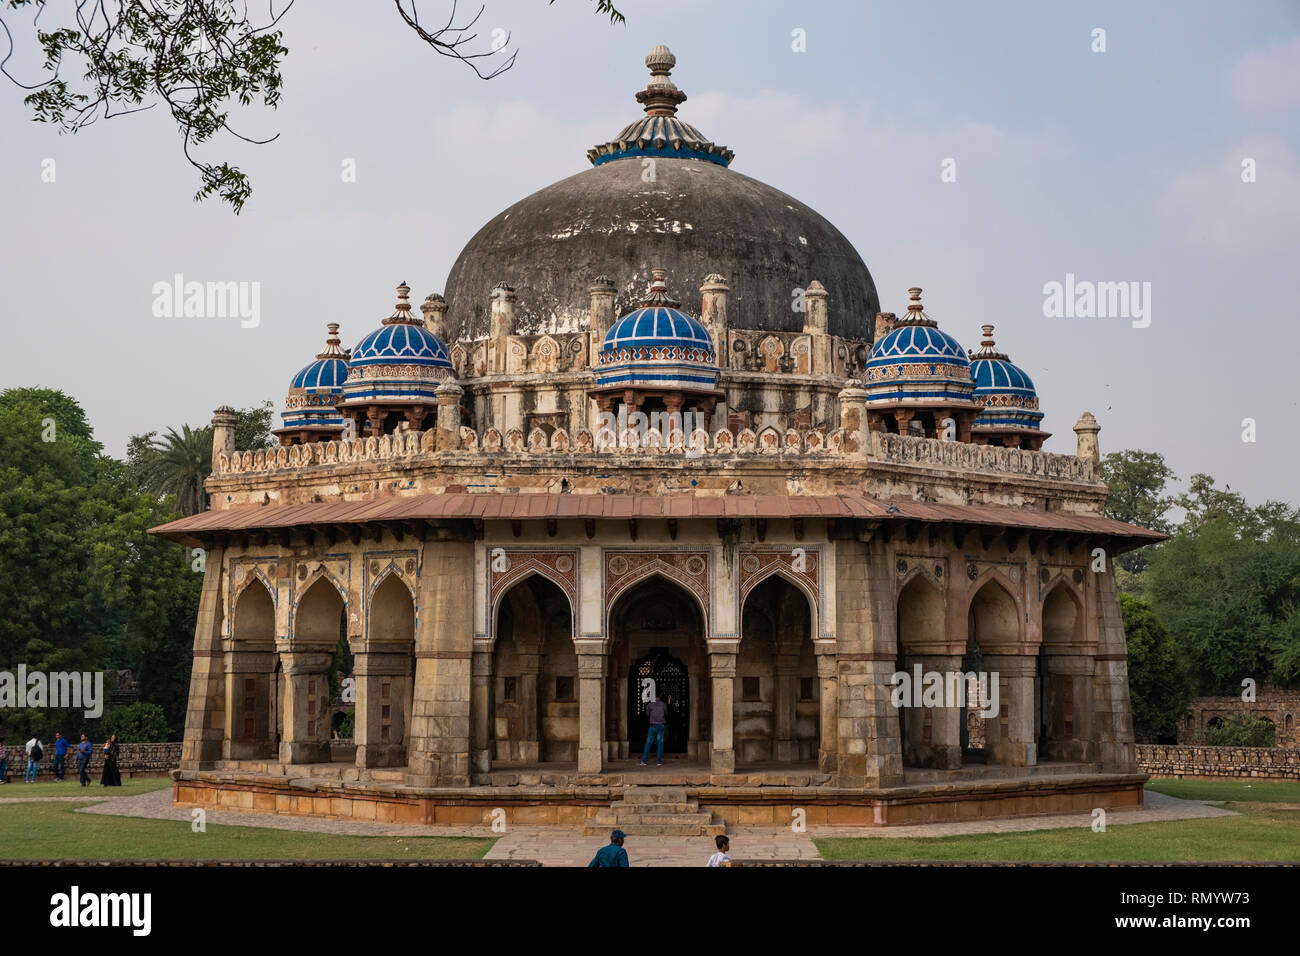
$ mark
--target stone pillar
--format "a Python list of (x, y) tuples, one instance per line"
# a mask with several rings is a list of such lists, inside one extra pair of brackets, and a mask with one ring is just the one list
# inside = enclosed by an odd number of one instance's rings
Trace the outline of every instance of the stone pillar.
[(1101, 428), (1092, 413), (1084, 412), (1073, 427), (1077, 437), (1077, 457), (1084, 460), (1090, 460), (1096, 463), (1100, 463), (1100, 456), (1099, 445), (1097, 436)]
[(332, 654), (326, 650), (284, 651), (280, 654), (284, 678), (284, 723), (279, 749), (280, 763), (291, 764), (329, 762), (331, 758), (328, 740), (328, 721), (325, 712), (329, 697), (328, 670), (332, 661)]
[[(866, 410), (868, 393), (862, 388), (855, 385), (849, 385), (838, 393), (840, 413), (840, 426), (845, 433), (845, 449), (861, 458), (869, 458), (871, 453), (871, 438)], [(851, 437), (857, 432), (857, 438)]]
[(445, 343), (446, 339), (446, 325), (445, 320), (448, 307), (444, 297), (437, 293), (432, 293), (426, 297), (420, 308), (423, 315), (425, 329)]
[(589, 318), (589, 327), (595, 340), (593, 344), (597, 350), (602, 343), (605, 335), (613, 325), (615, 317), (615, 307), (616, 287), (612, 280), (601, 274), (595, 278), (589, 288), (590, 305)]
[(838, 671), (836, 659), (833, 649), (823, 650), (819, 643), (816, 649), (817, 653), (817, 668), (820, 685), (820, 717), (819, 724), (820, 736), (818, 754), (818, 767), (821, 772), (833, 774), (836, 770), (838, 708)]
[(225, 654), (225, 726), (221, 757), (228, 760), (259, 759), (273, 759), (277, 757), (275, 742), (278, 719), (277, 704), (274, 700), (273, 675), (277, 659), (277, 653), (268, 644), (266, 650), (233, 649)]
[[(906, 731), (904, 746), (905, 763), (915, 766), (936, 769), (959, 769), (962, 761), (961, 738), (961, 723), (965, 716), (965, 707), (947, 705), (956, 686), (950, 688), (947, 675), (961, 672), (961, 655), (924, 655), (907, 656), (905, 670), (912, 681), (912, 705), (904, 720)], [(928, 674), (941, 674), (940, 702), (937, 706), (927, 705), (922, 681), (922, 698), (918, 701), (914, 668), (919, 666), (923, 677)]]
[(707, 276), (700, 290), (702, 295), (701, 322), (710, 332), (713, 340), (719, 368), (729, 367), (727, 303), (729, 291), (729, 286), (724, 277), (715, 273)]
[(803, 332), (807, 334), (815, 334), (826, 335), (828, 330), (828, 313), (827, 304), (828, 294), (824, 286), (818, 280), (813, 279), (806, 288), (804, 293), (805, 305)]
[(790, 654), (788, 648), (777, 647), (774, 664), (773, 759), (780, 761), (792, 761), (798, 759), (798, 749), (795, 731), (795, 714), (798, 691), (798, 647), (794, 647), (794, 655)]
[(1034, 680), (1037, 668), (1035, 657), (1013, 654), (990, 654), (983, 654), (984, 669), (989, 673), (991, 682), (994, 674), (998, 675), (999, 711), (997, 715), (985, 720), (985, 747), (988, 763), (1012, 766), (1030, 766), (1036, 763), (1036, 739), (1034, 695)]
[(404, 766), (406, 762), (405, 737), (409, 721), (408, 710), (412, 696), (411, 655), (409, 647), (398, 650), (362, 650), (354, 656), (354, 672), (356, 691), (354, 735), (357, 746), (355, 764), (361, 768)]
[[(490, 306), (490, 330), (488, 346), (489, 358), (488, 365), (490, 374), (502, 374), (508, 370), (508, 340), (514, 330), (514, 305), (517, 299), (513, 288), (500, 282), (492, 291)], [(505, 420), (505, 415), (498, 415), (498, 420)]]
[(436, 422), (437, 429), (436, 438), (436, 447), (438, 451), (451, 450), (458, 450), (460, 446), (461, 411), (460, 402), (465, 390), (452, 379), (448, 379), (436, 388), (437, 405)]
[(236, 450), (235, 445), (235, 431), (237, 420), (234, 409), (227, 405), (222, 405), (215, 410), (211, 422), (213, 430), (213, 440), (211, 462), (212, 471), (217, 472), (218, 456), (222, 454), (229, 456), (233, 455)]
[(417, 787), (464, 787), (470, 784), (470, 707), (473, 624), (469, 610), (473, 605), (473, 542), (437, 538), (425, 542), (417, 590), (419, 622), (416, 638), (416, 671), (408, 763), (408, 784)]
[(517, 643), (517, 657), (519, 669), (516, 692), (521, 724), (519, 750), (519, 759), (526, 762), (537, 762), (541, 761), (539, 709), (539, 683), (541, 668), (540, 645), (525, 645)]
[(1091, 656), (1075, 652), (1054, 654), (1049, 647), (1045, 660), (1042, 695), (1043, 719), (1046, 740), (1040, 741), (1039, 750), (1048, 761), (1095, 762), (1097, 747), (1092, 738), (1092, 691), (1095, 663)]
[(891, 702), (890, 680), (896, 668), (896, 617), (889, 555), (880, 541), (835, 541), (834, 546), (836, 601), (837, 723), (837, 787), (855, 788), (896, 785), (902, 783), (903, 773), (898, 714)]
[(1097, 745), (1097, 758), (1105, 771), (1122, 772), (1137, 772), (1137, 767), (1127, 670), (1126, 645), (1118, 596), (1113, 574), (1108, 571), (1095, 574), (1101, 625), (1092, 684), (1093, 704), (1093, 731)]
[(737, 669), (737, 653), (729, 651), (710, 651), (709, 657), (712, 688), (713, 719), (712, 726), (712, 745), (710, 763), (711, 772), (717, 774), (730, 774), (735, 772), (734, 725), (734, 692)]
[(204, 574), (193, 644), (193, 661), (180, 765), (181, 769), (194, 770), (210, 769), (221, 759), (226, 731), (226, 695), (225, 656), (221, 645), (223, 548), (216, 547), (206, 553)]
[(595, 642), (582, 642), (577, 645), (577, 653), (579, 688), (579, 726), (578, 773), (598, 774), (603, 771), (603, 741), (605, 725), (604, 715), (607, 654), (603, 644), (592, 646)]
[(491, 648), (473, 650), (471, 665), (471, 773), (490, 773), (492, 755), (491, 748), (493, 713), (493, 656)]

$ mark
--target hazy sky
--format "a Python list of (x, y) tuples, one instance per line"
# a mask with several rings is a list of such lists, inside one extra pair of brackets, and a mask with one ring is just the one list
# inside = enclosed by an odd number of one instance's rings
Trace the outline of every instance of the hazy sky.
[[(109, 452), (123, 454), (129, 434), (207, 420), (217, 404), (281, 403), (290, 377), (323, 346), (325, 322), (339, 321), (348, 347), (391, 312), (394, 285), (407, 279), (417, 302), (440, 288), (462, 245), (492, 216), (532, 191), (587, 167), (585, 151), (641, 115), (633, 94), (645, 85), (644, 55), (661, 42), (678, 56), (673, 80), (690, 96), (678, 115), (737, 153), (732, 168), (789, 192), (824, 214), (854, 243), (873, 274), (885, 309), (905, 312), (908, 286), (924, 286), (927, 311), (968, 348), (978, 348), (981, 323), (996, 324), (998, 344), (1036, 380), (1053, 451), (1073, 452), (1072, 424), (1086, 408), (1100, 420), (1102, 452), (1130, 447), (1161, 451), (1181, 478), (1205, 470), (1256, 502), (1268, 496), (1300, 501), (1296, 490), (1300, 290), (1300, 7), (1293, 3), (875, 3), (618, 0), (628, 25), (611, 27), (588, 0), (485, 0), (483, 40), (497, 27), (512, 30), (517, 66), (489, 83), (425, 48), (386, 3), (300, 0), (283, 23), (289, 50), (281, 109), (249, 112), (240, 131), (279, 140), (257, 148), (226, 138), (201, 152), (249, 171), (255, 192), (240, 217), (217, 201), (191, 202), (198, 178), (184, 160), (172, 122), (160, 111), (103, 122), (73, 137), (30, 121), (17, 87), (0, 85), (3, 288), (0, 384), (58, 387), (79, 398)], [(1044, 285), (1070, 274), (1081, 280), (1151, 282), (1151, 324), (1140, 329), (1127, 319), (1044, 318)], [(262, 321), (154, 318), (152, 286), (179, 273), (191, 280), (260, 282)], [(423, 0), (421, 14), (431, 22), (450, 7), (443, 0)], [(29, 48), (9, 68), (37, 76)], [(1256, 419), (1257, 442), (1242, 442), (1242, 419)], [(1094, 28), (1106, 30), (1106, 52), (1092, 52)], [(806, 53), (791, 50), (794, 29), (806, 31)], [(956, 182), (941, 181), (944, 160), (955, 160)], [(1256, 182), (1242, 182), (1244, 159), (1254, 160)], [(342, 163), (355, 160), (356, 182), (343, 182)], [(41, 181), (45, 160), (54, 159), (55, 183)]]

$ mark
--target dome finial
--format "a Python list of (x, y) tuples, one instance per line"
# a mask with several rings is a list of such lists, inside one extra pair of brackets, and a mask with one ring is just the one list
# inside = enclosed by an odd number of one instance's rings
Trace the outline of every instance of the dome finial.
[(646, 294), (641, 303), (642, 306), (651, 306), (660, 305), (675, 308), (680, 304), (669, 296), (666, 279), (667, 273), (664, 268), (651, 268), (652, 278)]
[(671, 71), (677, 60), (666, 45), (654, 46), (644, 60), (651, 73), (651, 77), (645, 89), (636, 94), (637, 101), (643, 103), (646, 114), (670, 116), (675, 114), (678, 106), (687, 99), (686, 94), (677, 88), (671, 79)]
[(409, 298), (410, 288), (403, 280), (397, 288), (398, 299), (393, 314), (382, 323), (386, 325), (396, 323), (423, 324), (422, 319), (418, 319), (413, 315)]
[(909, 303), (906, 315), (896, 322), (896, 326), (912, 325), (923, 326), (937, 326), (936, 322), (925, 313), (921, 300), (922, 288), (912, 286), (909, 290)]
[(967, 353), (973, 358), (987, 358), (1009, 360), (1006, 354), (996, 349), (995, 341), (993, 336), (994, 326), (990, 324), (981, 325), (983, 336), (980, 343), (981, 348), (977, 351)]
[(345, 359), (349, 356), (349, 352), (341, 347), (341, 340), (339, 335), (340, 323), (327, 323), (327, 340), (325, 349), (317, 355), (317, 359), (341, 358)]

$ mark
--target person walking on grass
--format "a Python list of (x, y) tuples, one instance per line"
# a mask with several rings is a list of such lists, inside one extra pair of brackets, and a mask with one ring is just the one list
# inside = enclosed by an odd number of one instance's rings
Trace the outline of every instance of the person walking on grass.
[(7, 748), (4, 742), (4, 738), (0, 736), (0, 784), (5, 784), (8, 782), (7, 777)]
[(30, 783), (36, 782), (39, 764), (43, 756), (43, 748), (38, 738), (34, 735), (25, 745), (27, 760), (27, 765), (25, 777), (25, 782)]
[(82, 787), (89, 786), (90, 780), (87, 771), (89, 762), (92, 754), (93, 747), (86, 734), (82, 732), (80, 741), (76, 749), (76, 764), (79, 775), (79, 782)]
[(606, 867), (629, 867), (628, 855), (623, 847), (625, 836), (623, 831), (616, 829), (611, 833), (610, 842), (598, 851), (589, 864), (589, 868)]
[(103, 751), (105, 756), (103, 769), (100, 782), (102, 786), (122, 786), (118, 763), (119, 746), (116, 734), (113, 734), (104, 746)]
[(715, 837), (715, 844), (717, 851), (710, 858), (707, 864), (708, 867), (716, 867), (731, 866), (731, 860), (728, 854), (729, 846), (729, 839), (724, 835), (719, 835)]
[(69, 744), (68, 740), (63, 736), (61, 732), (56, 732), (53, 769), (55, 780), (61, 782), (64, 780), (66, 765), (66, 760)]
[(646, 766), (652, 742), (657, 743), (657, 766), (662, 766), (662, 760), (668, 707), (663, 701), (660, 694), (656, 693), (654, 700), (647, 707), (647, 713), (649, 720), (649, 725), (641, 766)]

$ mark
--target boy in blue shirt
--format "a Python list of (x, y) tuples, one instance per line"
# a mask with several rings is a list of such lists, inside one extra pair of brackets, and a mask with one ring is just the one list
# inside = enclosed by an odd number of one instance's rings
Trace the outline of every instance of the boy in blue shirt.
[(69, 742), (60, 732), (56, 732), (55, 745), (55, 753), (53, 767), (54, 774), (57, 781), (63, 781), (65, 773), (67, 751), (68, 753)]

